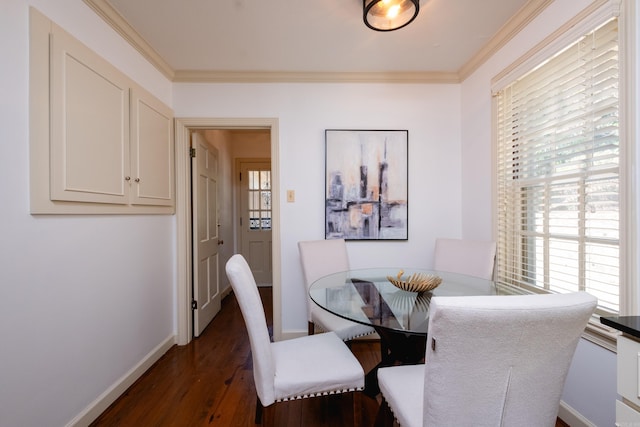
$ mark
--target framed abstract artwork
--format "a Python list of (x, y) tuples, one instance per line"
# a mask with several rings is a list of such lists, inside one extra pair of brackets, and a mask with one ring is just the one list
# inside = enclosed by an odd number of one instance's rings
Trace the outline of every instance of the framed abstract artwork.
[(339, 130), (327, 129), (325, 133), (326, 154), (325, 201), (325, 239), (366, 240), (408, 240), (408, 130)]

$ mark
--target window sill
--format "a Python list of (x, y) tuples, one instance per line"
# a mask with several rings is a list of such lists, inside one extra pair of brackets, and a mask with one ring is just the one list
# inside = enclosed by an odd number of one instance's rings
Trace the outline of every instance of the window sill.
[(617, 336), (621, 334), (618, 330), (609, 327), (600, 323), (599, 316), (594, 315), (587, 326), (582, 336), (585, 339), (591, 342), (615, 353), (617, 352)]

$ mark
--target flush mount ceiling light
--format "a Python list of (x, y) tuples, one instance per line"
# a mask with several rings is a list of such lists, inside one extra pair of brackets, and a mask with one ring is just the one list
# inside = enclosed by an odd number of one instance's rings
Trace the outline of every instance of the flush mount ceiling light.
[(366, 25), (373, 30), (382, 31), (391, 31), (399, 29), (411, 23), (416, 17), (419, 11), (419, 0), (363, 0), (363, 18)]

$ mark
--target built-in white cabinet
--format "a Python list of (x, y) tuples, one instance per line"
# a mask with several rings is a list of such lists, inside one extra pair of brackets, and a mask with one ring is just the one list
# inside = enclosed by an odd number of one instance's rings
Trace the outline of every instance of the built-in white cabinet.
[(32, 71), (30, 81), (33, 92), (31, 99), (31, 179), (31, 213), (173, 213), (175, 203), (173, 121), (173, 111), (101, 57), (38, 12), (31, 9), (31, 51)]
[(58, 27), (53, 26), (51, 34), (51, 86), (50, 199), (56, 201), (69, 201), (128, 204), (129, 185), (125, 180), (130, 168), (130, 134), (129, 130), (130, 92), (129, 80), (107, 62)]
[(622, 400), (616, 400), (616, 425), (620, 427), (632, 426), (636, 426), (640, 425), (640, 342), (634, 339), (629, 338), (624, 335), (620, 335), (617, 341), (617, 391)]
[(136, 205), (174, 206), (174, 153), (172, 111), (158, 101), (137, 89), (131, 89), (131, 109), (130, 116), (131, 168), (130, 175), (125, 175), (125, 180), (129, 177), (131, 181), (132, 191), (130, 202)]

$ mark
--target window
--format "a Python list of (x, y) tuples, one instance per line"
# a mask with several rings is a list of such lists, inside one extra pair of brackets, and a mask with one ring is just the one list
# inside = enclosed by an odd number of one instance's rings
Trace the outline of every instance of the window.
[(497, 281), (541, 291), (564, 293), (583, 290), (595, 295), (599, 301), (598, 314), (618, 313), (620, 308), (620, 164), (618, 20), (613, 18), (568, 46), (552, 57), (496, 92), (496, 107), (498, 232)]
[(249, 229), (254, 230), (271, 230), (271, 174), (270, 170), (249, 170), (247, 174), (248, 176), (248, 198), (249, 220)]

